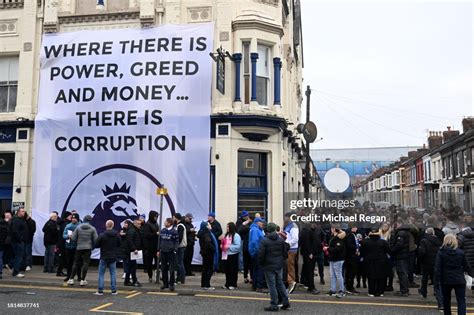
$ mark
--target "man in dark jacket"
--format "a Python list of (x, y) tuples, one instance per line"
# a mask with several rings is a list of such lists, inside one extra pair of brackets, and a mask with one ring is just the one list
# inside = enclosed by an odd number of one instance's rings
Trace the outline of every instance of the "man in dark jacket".
[(57, 220), (58, 218), (56, 213), (51, 213), (50, 218), (43, 226), (42, 230), (44, 234), (43, 241), (45, 248), (44, 263), (44, 267), (43, 272), (50, 273), (54, 272), (54, 258), (56, 245), (58, 241), (59, 237), (59, 227), (57, 224)]
[(153, 280), (153, 270), (157, 268), (158, 262), (157, 264), (156, 249), (158, 244), (159, 226), (157, 220), (159, 214), (155, 211), (150, 211), (148, 221), (142, 226), (144, 257), (144, 267), (148, 275), (150, 284)]
[(173, 227), (173, 218), (167, 218), (164, 223), (165, 227), (160, 231), (160, 236), (159, 245), (158, 249), (157, 256), (160, 255), (161, 269), (163, 284), (161, 288), (163, 290), (167, 288), (174, 292), (176, 253), (178, 249), (178, 231)]
[(9, 236), (9, 228), (8, 224), (9, 223), (4, 220), (4, 213), (2, 213), (0, 219), (0, 279), (2, 279), (3, 263), (3, 256), (7, 243), (7, 239)]
[(396, 292), (395, 295), (406, 297), (409, 295), (408, 279), (409, 250), (409, 227), (403, 227), (400, 221), (396, 225), (396, 229), (394, 235), (391, 239), (390, 249), (391, 253), (400, 283), (400, 291)]
[[(435, 235), (435, 231), (432, 227), (428, 227), (425, 232), (425, 237), (421, 240), (420, 245), (418, 252), (422, 270), (422, 278), (421, 287), (419, 293), (425, 298), (427, 297), (427, 293), (428, 277), (430, 277), (433, 281), (434, 277), (434, 268), (437, 255), (438, 251), (442, 244), (441, 240)], [(442, 304), (442, 298), (440, 292), (440, 286), (435, 284), (434, 289), (436, 298), (440, 307)]]
[(23, 278), (25, 276), (19, 271), (22, 265), (25, 249), (25, 244), (28, 240), (29, 235), (28, 232), (28, 226), (25, 220), (25, 212), (24, 208), (20, 208), (11, 222), (10, 228), (11, 234), (11, 244), (13, 251), (14, 256), (13, 277)]
[(351, 222), (349, 225), (349, 230), (346, 237), (346, 249), (345, 266), (344, 264), (345, 272), (345, 278), (346, 292), (349, 294), (357, 295), (361, 292), (356, 291), (354, 287), (354, 280), (357, 274), (358, 263), (359, 259), (359, 244), (356, 236), (357, 230), (357, 226), (355, 222)]
[[(128, 267), (125, 278), (124, 285), (129, 286), (141, 287), (141, 285), (137, 278), (136, 272), (137, 268), (137, 261), (131, 259), (131, 253), (138, 254), (138, 251), (142, 250), (143, 245), (142, 244), (141, 223), (140, 219), (136, 219), (133, 221), (133, 225), (129, 226), (125, 238), (125, 252), (129, 254), (125, 254), (124, 260)], [(132, 278), (132, 282), (130, 282), (130, 277)]]
[(105, 225), (107, 230), (100, 234), (96, 242), (95, 247), (100, 249), (99, 273), (98, 286), (98, 290), (94, 295), (103, 295), (104, 287), (104, 281), (106, 268), (108, 268), (110, 273), (111, 285), (111, 291), (112, 295), (117, 295), (116, 284), (116, 262), (118, 258), (120, 250), (121, 243), (119, 234), (114, 229), (114, 221), (108, 220)]
[(270, 306), (265, 308), (265, 311), (279, 311), (278, 303), (279, 295), (282, 300), (283, 305), (281, 309), (286, 310), (290, 308), (288, 297), (283, 281), (283, 265), (288, 256), (288, 249), (286, 243), (280, 238), (276, 232), (276, 226), (273, 222), (267, 225), (267, 230), (268, 234), (264, 237), (260, 244), (258, 256), (259, 263), (264, 271), (265, 278), (270, 292), (271, 298)]
[(301, 279), (308, 288), (308, 292), (314, 294), (318, 294), (321, 292), (316, 289), (314, 281), (314, 270), (316, 262), (317, 255), (322, 251), (322, 246), (321, 239), (317, 237), (316, 232), (316, 224), (312, 222), (309, 226), (307, 225), (303, 226), (301, 234), (299, 238), (299, 244), (300, 252), (303, 258), (303, 263)]
[(236, 223), (236, 228), (237, 232), (241, 238), (242, 242), (242, 250), (240, 255), (242, 255), (243, 265), (244, 279), (244, 283), (249, 283), (248, 275), (250, 270), (252, 270), (252, 259), (248, 249), (249, 241), (250, 226), (252, 222), (247, 211), (244, 210), (240, 216)]
[(63, 271), (63, 269), (66, 265), (66, 259), (65, 240), (62, 236), (64, 232), (65, 227), (71, 222), (72, 217), (72, 213), (68, 211), (65, 211), (57, 221), (57, 224), (59, 228), (59, 236), (58, 241), (56, 245), (57, 249), (57, 254), (56, 258), (57, 262), (57, 267), (56, 276), (61, 277), (66, 276)]
[(25, 242), (23, 263), (21, 269), (22, 270), (30, 271), (32, 267), (32, 246), (34, 235), (36, 231), (36, 222), (31, 218), (25, 210), (25, 220), (27, 224), (28, 228), (28, 237), (26, 241)]
[(193, 220), (193, 215), (188, 212), (184, 218), (184, 224), (186, 228), (187, 245), (185, 251), (184, 258), (185, 276), (192, 276), (196, 275), (192, 272), (192, 260), (194, 253), (194, 248), (196, 237), (196, 230), (192, 222)]

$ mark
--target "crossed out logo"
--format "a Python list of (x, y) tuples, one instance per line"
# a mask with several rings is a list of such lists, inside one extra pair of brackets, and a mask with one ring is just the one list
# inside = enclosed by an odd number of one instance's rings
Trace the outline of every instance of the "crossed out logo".
[[(154, 176), (145, 170), (136, 166), (125, 164), (111, 164), (99, 168), (85, 175), (82, 179), (78, 181), (67, 197), (62, 212), (76, 210), (82, 219), (85, 215), (90, 215), (93, 217), (91, 223), (97, 230), (100, 233), (105, 230), (105, 222), (113, 219), (116, 229), (119, 229), (122, 223), (127, 220), (133, 220), (144, 214), (146, 217), (151, 210), (159, 211), (159, 199), (155, 192), (156, 188), (164, 186)], [(169, 195), (166, 195), (163, 211), (163, 217), (174, 215), (175, 211), (173, 203)]]

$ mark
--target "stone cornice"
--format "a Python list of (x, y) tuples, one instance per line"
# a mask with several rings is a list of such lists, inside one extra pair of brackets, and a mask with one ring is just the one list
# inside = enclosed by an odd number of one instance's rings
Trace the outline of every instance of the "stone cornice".
[(128, 11), (126, 12), (111, 12), (94, 14), (80, 15), (67, 15), (59, 16), (59, 24), (71, 24), (82, 23), (101, 22), (105, 21), (128, 20), (140, 20), (140, 11)]
[(256, 18), (253, 18), (249, 19), (232, 21), (232, 29), (233, 31), (240, 30), (260, 30), (262, 31), (276, 34), (282, 37), (284, 33), (283, 29), (281, 26), (263, 21), (260, 20)]
[(0, 9), (6, 9), (23, 8), (24, 6), (24, 0), (15, 0), (11, 2), (0, 2)]

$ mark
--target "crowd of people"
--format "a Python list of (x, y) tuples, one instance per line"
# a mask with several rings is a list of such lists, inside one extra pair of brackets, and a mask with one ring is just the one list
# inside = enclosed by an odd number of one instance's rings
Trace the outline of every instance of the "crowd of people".
[[(75, 278), (84, 287), (93, 249), (100, 248), (98, 295), (104, 295), (104, 279), (107, 268), (111, 278), (111, 294), (117, 294), (117, 262), (122, 261), (124, 286), (141, 287), (137, 274), (137, 261), (143, 258), (143, 267), (150, 283), (161, 279), (161, 289), (174, 291), (176, 285), (185, 285), (187, 277), (195, 275), (191, 266), (195, 244), (198, 240), (202, 259), (201, 274), (201, 289), (214, 290), (211, 281), (215, 272), (222, 271), (226, 274), (222, 289), (235, 290), (239, 285), (239, 273), (243, 273), (243, 283), (250, 283), (253, 291), (270, 294), (271, 302), (266, 312), (290, 309), (289, 296), (298, 288), (305, 288), (309, 294), (320, 294), (314, 281), (317, 274), (320, 286), (330, 280), (330, 288), (326, 295), (342, 298), (347, 295), (359, 295), (362, 288), (367, 288), (367, 295), (372, 298), (383, 297), (386, 292), (395, 291), (395, 274), (399, 284), (395, 295), (406, 298), (413, 287), (422, 298), (427, 298), (428, 286), (432, 286), (440, 310), (447, 314), (451, 314), (451, 291), (455, 292), (459, 314), (466, 314), (466, 275), (474, 275), (474, 220), (459, 208), (419, 211), (392, 207), (388, 209), (369, 208), (352, 209), (353, 213), (376, 213), (388, 219), (381, 224), (360, 224), (355, 222), (323, 223), (314, 222), (304, 223), (292, 221), (292, 213), (285, 213), (282, 227), (267, 221), (257, 213), (252, 216), (243, 210), (236, 222), (228, 222), (223, 230), (214, 213), (209, 213), (207, 221), (200, 222), (197, 230), (193, 223), (193, 215), (189, 213), (183, 216), (177, 212), (172, 218), (166, 218), (160, 228), (156, 211), (150, 211), (147, 222), (144, 217), (125, 221), (117, 228), (111, 219), (105, 223), (106, 230), (99, 235), (90, 222), (93, 218), (88, 214), (81, 219), (77, 212), (52, 213), (42, 229), (45, 249), (43, 271), (61, 276), (68, 285), (74, 285)], [(35, 221), (22, 208), (14, 214), (5, 211), (0, 222), (0, 265), (10, 270), (13, 276), (21, 278), (32, 266), (32, 242), (36, 227)], [(329, 263), (329, 275), (325, 275), (325, 263)], [(421, 286), (414, 280), (421, 277)]]

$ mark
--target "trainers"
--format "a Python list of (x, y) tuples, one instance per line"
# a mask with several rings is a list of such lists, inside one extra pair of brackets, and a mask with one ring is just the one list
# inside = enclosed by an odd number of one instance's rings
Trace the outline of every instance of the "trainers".
[(290, 284), (288, 288), (288, 294), (292, 294), (294, 291), (296, 287), (296, 282), (294, 282)]
[(329, 291), (326, 295), (328, 296), (332, 296), (336, 294), (337, 293), (333, 291)]
[(234, 290), (237, 288), (235, 287), (231, 286), (227, 288), (230, 290)]
[(126, 275), (126, 273), (124, 273), (123, 272), (122, 279), (125, 279)]
[(13, 277), (20, 278), (24, 278), (24, 275), (20, 273), (19, 273)]
[(369, 297), (374, 297), (376, 296), (372, 294), (368, 294)]
[(25, 269), (25, 271), (30, 271), (33, 269), (29, 266), (28, 265)]
[(212, 291), (216, 289), (213, 287), (204, 287), (201, 289), (208, 291)]
[(289, 303), (285, 304), (280, 308), (283, 310), (289, 310), (291, 307)]
[(74, 279), (69, 279), (67, 282), (68, 285), (74, 285)]
[(80, 286), (84, 286), (88, 284), (87, 281), (83, 280), (80, 281)]
[(264, 311), (273, 312), (278, 312), (279, 310), (279, 308), (274, 306), (268, 306), (270, 307), (266, 307), (265, 306)]
[(347, 290), (346, 293), (350, 295), (359, 295), (360, 293), (359, 291), (355, 290)]
[(320, 293), (320, 291), (316, 289), (309, 290), (308, 288), (308, 293), (315, 295), (321, 294)]
[(94, 295), (99, 296), (103, 296), (103, 292), (99, 291), (98, 291), (94, 293)]
[(136, 281), (138, 282), (133, 283), (132, 286), (137, 287), (141, 287), (142, 286), (140, 282)]
[(410, 295), (407, 293), (403, 293), (399, 291), (398, 291), (393, 294), (396, 296), (403, 297), (407, 297)]
[(336, 294), (336, 298), (341, 298), (346, 296), (346, 295), (343, 291), (339, 291), (339, 292), (340, 293)]
[(115, 295), (113, 296), (118, 295), (118, 292), (117, 291), (113, 291), (112, 290), (111, 295)]

